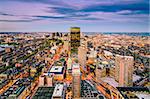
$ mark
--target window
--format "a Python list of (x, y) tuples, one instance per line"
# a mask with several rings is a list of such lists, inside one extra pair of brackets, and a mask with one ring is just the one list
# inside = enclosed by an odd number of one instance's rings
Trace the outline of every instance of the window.
[(58, 68), (55, 68), (55, 70), (58, 70)]

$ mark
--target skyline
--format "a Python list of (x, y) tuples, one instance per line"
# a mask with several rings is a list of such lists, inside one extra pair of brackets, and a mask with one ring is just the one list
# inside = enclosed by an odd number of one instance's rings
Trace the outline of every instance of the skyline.
[(68, 32), (68, 28), (75, 26), (81, 27), (83, 32), (149, 32), (149, 4), (148, 0), (100, 0), (94, 0), (90, 1), (82, 0), (70, 0), (70, 2), (67, 0), (14, 0), (6, 0), (4, 1), (0, 1), (0, 32), (54, 32)]

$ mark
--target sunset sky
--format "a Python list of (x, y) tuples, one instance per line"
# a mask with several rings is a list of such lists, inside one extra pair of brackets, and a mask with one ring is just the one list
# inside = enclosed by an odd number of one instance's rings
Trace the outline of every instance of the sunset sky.
[(5, 31), (14, 32), (18, 31), (23, 32), (27, 31), (28, 32), (32, 32), (34, 31), (39, 32), (43, 31), (48, 32), (56, 31), (61, 32), (68, 32), (70, 27), (75, 26), (81, 27), (81, 31), (85, 32), (140, 32), (148, 32), (149, 25), (148, 27), (149, 19), (148, 21), (149, 13), (149, 0), (0, 0), (0, 31), (3, 32)]

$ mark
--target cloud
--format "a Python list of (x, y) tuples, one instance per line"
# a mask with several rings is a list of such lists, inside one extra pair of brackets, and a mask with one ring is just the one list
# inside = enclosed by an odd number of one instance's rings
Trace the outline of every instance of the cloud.
[[(106, 1), (100, 0), (102, 1), (96, 0), (89, 1), (83, 0), (70, 0), (68, 3), (68, 0), (60, 0), (62, 1), (54, 0), (16, 0), (14, 1), (6, 0), (6, 2), (2, 2), (0, 8), (1, 21), (11, 22), (15, 21), (15, 19), (19, 22), (18, 20), (25, 22), (29, 22), (42, 20), (53, 19), (60, 19), (64, 20), (68, 19), (72, 21), (73, 20), (76, 18), (76, 19), (81, 20), (89, 20), (95, 20), (103, 19), (102, 17), (101, 19), (101, 14), (94, 14), (97, 13), (104, 13), (104, 15), (110, 15), (108, 16), (115, 19), (112, 20), (116, 20), (117, 16), (119, 16), (118, 14), (122, 15), (126, 15), (126, 17), (123, 17), (129, 19), (127, 15), (132, 14), (147, 14), (148, 12), (148, 5), (146, 1), (142, 2), (141, 0), (122, 0), (122, 2), (121, 2), (117, 0), (104, 0)], [(111, 15), (110, 14), (110, 13), (115, 13)], [(96, 15), (96, 19), (95, 17)]]
[[(15, 2), (9, 1), (11, 2), (2, 2), (2, 4), (0, 4), (0, 21), (7, 22), (26, 22), (39, 21), (40, 19), (37, 17), (33, 17), (36, 16), (52, 16), (54, 18), (60, 17), (61, 16), (62, 18), (63, 15), (59, 13), (57, 13), (52, 9), (48, 8), (51, 6), (47, 4), (35, 3), (31, 4), (33, 3), (26, 3), (28, 2), (23, 3), (15, 1)], [(41, 20), (45, 18), (43, 18), (41, 17)]]
[(65, 19), (67, 17), (59, 16), (33, 16), (35, 17), (45, 19)]
[(87, 23), (91, 24), (104, 23), (114, 23), (116, 26), (118, 22), (119, 23), (125, 24), (129, 23), (138, 24), (142, 24), (140, 23), (147, 25), (148, 21), (149, 9), (149, 5), (148, 0), (68, 0), (19, 0), (4, 0), (0, 1), (0, 24), (9, 23), (22, 23), (21, 25), (28, 23), (31, 24), (37, 25), (38, 22), (39, 26), (41, 24), (55, 24), (53, 23), (60, 24), (58, 23), (63, 24), (61, 23), (67, 24), (76, 23), (80, 26), (80, 23), (88, 25)]
[[(46, 4), (32, 3), (34, 4), (28, 3), (14, 2), (10, 1), (12, 2), (5, 2), (0, 5), (0, 12), (2, 12), (15, 15), (29, 16), (36, 15), (41, 15), (39, 14), (46, 15), (53, 15), (50, 13), (48, 13), (44, 11), (49, 10), (49, 11), (51, 10), (47, 8), (50, 6)], [(51, 12), (53, 12), (52, 10)]]
[(99, 5), (95, 5), (87, 6), (87, 7), (82, 9), (81, 11), (84, 12), (91, 12), (100, 11), (111, 12), (115, 12), (123, 10), (129, 10), (136, 11), (140, 11), (144, 13), (148, 13), (149, 9), (149, 7), (147, 3), (146, 4), (144, 3), (127, 4), (124, 4), (120, 3), (122, 4), (118, 4), (106, 5), (101, 5), (97, 4)]

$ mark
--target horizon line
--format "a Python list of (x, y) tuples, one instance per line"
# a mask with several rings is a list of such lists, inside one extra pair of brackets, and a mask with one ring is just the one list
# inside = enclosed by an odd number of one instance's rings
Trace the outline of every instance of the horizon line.
[[(104, 32), (98, 31), (100, 32), (96, 31), (98, 32), (91, 31), (87, 32), (89, 31), (80, 31), (81, 33), (85, 32), (88, 33), (92, 33), (90, 32), (95, 33), (109, 33), (107, 32), (116, 33), (150, 33), (150, 31), (140, 31), (142, 32), (138, 31), (120, 31), (122, 32), (117, 31), (113, 32), (115, 31), (111, 32), (113, 31)], [(0, 31), (0, 33), (4, 33), (2, 32), (9, 33), (10, 32), (15, 33), (19, 33), (17, 32), (24, 33), (29, 33), (42, 32), (42, 33), (47, 32), (51, 33), (56, 32), (57, 32), (61, 33), (59, 32), (66, 33), (71, 31)]]

